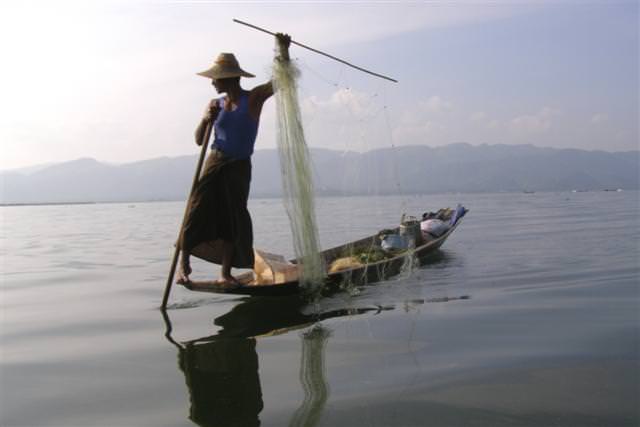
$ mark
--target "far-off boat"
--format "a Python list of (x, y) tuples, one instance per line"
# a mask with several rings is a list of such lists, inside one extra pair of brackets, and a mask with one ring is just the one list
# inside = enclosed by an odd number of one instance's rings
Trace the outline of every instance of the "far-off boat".
[[(321, 255), (327, 267), (327, 274), (324, 280), (323, 291), (333, 291), (352, 286), (360, 286), (385, 280), (396, 276), (408, 267), (423, 264), (427, 256), (438, 249), (455, 230), (468, 210), (459, 205), (456, 209), (447, 208), (424, 214), (422, 224), (414, 219), (403, 220), (400, 227), (385, 230), (368, 237), (323, 251)], [(181, 285), (194, 291), (263, 296), (281, 296), (297, 294), (304, 291), (300, 278), (300, 264), (295, 260), (287, 260), (282, 256), (255, 249), (255, 263), (253, 271), (236, 276), (239, 285), (222, 284), (217, 281), (190, 281)], [(435, 235), (424, 231), (425, 221), (435, 220), (444, 225), (435, 230)], [(198, 256), (197, 249), (192, 255)], [(393, 243), (402, 242), (394, 247)], [(402, 247), (403, 242), (407, 247)]]

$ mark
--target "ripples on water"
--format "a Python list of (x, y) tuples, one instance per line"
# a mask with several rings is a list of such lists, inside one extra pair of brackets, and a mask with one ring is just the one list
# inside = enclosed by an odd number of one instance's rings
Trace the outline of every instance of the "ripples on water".
[[(0, 252), (2, 263), (0, 384), (0, 426), (128, 426), (251, 425), (399, 426), (639, 425), (639, 270), (640, 214), (638, 192), (608, 193), (600, 192), (317, 199), (322, 245), (328, 248), (396, 224), (403, 209), (415, 215), (461, 202), (472, 210), (461, 225), (426, 265), (407, 276), (337, 294), (310, 305), (298, 298), (243, 298), (189, 292), (179, 287), (174, 288), (166, 318), (158, 309), (183, 203), (157, 203), (14, 207), (1, 209), (2, 229)], [(291, 256), (287, 219), (279, 200), (251, 201), (257, 247)], [(194, 261), (195, 278), (210, 278), (219, 268)]]

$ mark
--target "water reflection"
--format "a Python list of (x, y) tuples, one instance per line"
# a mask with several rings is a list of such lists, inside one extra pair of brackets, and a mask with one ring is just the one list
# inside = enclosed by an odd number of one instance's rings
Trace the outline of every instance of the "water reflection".
[[(178, 365), (185, 378), (190, 400), (189, 418), (196, 424), (202, 426), (260, 426), (259, 414), (263, 408), (262, 392), (256, 348), (256, 339), (307, 328), (300, 336), (302, 344), (300, 379), (304, 393), (304, 399), (301, 405), (293, 414), (289, 426), (316, 426), (320, 420), (329, 395), (329, 387), (325, 378), (325, 347), (332, 333), (318, 321), (344, 316), (352, 316), (368, 313), (375, 314), (395, 309), (394, 305), (357, 308), (338, 308), (320, 312), (304, 313), (309, 304), (300, 296), (274, 298), (250, 298), (236, 305), (227, 313), (214, 319), (214, 323), (222, 328), (215, 334), (184, 342), (173, 340), (171, 320), (167, 311), (162, 311), (165, 322), (167, 340), (178, 349)], [(463, 296), (454, 298), (414, 299), (403, 304), (419, 305), (428, 302), (444, 302), (469, 297)]]
[(262, 394), (258, 369), (258, 359), (255, 339), (229, 338), (206, 343), (194, 342), (186, 343), (180, 350), (178, 356), (178, 364), (184, 375), (189, 392), (190, 402), (189, 418), (199, 426), (260, 426), (260, 421), (258, 416), (263, 407)]
[[(196, 424), (202, 426), (260, 426), (259, 414), (263, 408), (262, 392), (258, 368), (258, 356), (256, 352), (256, 337), (272, 335), (306, 327), (324, 319), (379, 310), (375, 308), (334, 310), (319, 314), (305, 314), (301, 311), (306, 303), (298, 296), (283, 298), (251, 298), (237, 305), (229, 312), (215, 319), (213, 323), (223, 327), (217, 334), (184, 342), (176, 342), (172, 336), (172, 326), (168, 312), (162, 311), (166, 326), (166, 337), (178, 350), (178, 366), (184, 375), (190, 398), (189, 418)], [(324, 374), (324, 349), (331, 332), (327, 329), (317, 325), (301, 335), (303, 346), (300, 375), (305, 395), (304, 401), (293, 417), (291, 425), (314, 426), (320, 418), (329, 393)]]
[(293, 415), (289, 425), (293, 427), (303, 426), (308, 427), (312, 427), (317, 425), (321, 417), (329, 395), (329, 387), (325, 378), (325, 346), (327, 341), (331, 334), (328, 329), (320, 325), (317, 325), (308, 331), (302, 334), (303, 344), (300, 371), (300, 380), (303, 386), (304, 392), (304, 400), (302, 404)]
[(310, 306), (303, 297), (294, 295), (286, 297), (256, 297), (250, 298), (235, 306), (227, 313), (214, 319), (214, 324), (223, 328), (211, 339), (218, 337), (254, 337), (275, 335), (310, 326), (322, 320), (346, 316), (352, 316), (371, 312), (375, 313), (385, 310), (393, 309), (393, 307), (364, 307), (360, 308), (348, 307), (341, 307), (323, 311), (304, 312)]

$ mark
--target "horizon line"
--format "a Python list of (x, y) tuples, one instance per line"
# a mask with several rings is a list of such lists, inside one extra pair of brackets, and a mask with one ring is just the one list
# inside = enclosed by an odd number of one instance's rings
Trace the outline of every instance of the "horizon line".
[[(409, 148), (420, 147), (431, 149), (436, 149), (462, 145), (473, 147), (493, 147), (497, 146), (516, 147), (533, 147), (539, 149), (548, 149), (558, 151), (570, 151), (599, 152), (612, 154), (623, 153), (640, 153), (640, 148), (633, 150), (623, 150), (611, 151), (603, 149), (590, 149), (570, 147), (564, 148), (545, 146), (540, 146), (529, 143), (525, 144), (487, 143), (474, 144), (466, 142), (455, 142), (447, 144), (434, 146), (423, 144), (410, 144), (388, 147), (375, 148), (365, 151), (345, 150), (313, 146), (309, 147), (310, 150), (322, 150), (346, 154), (348, 153), (363, 154), (377, 151), (388, 150), (396, 150)], [(111, 166), (120, 166), (154, 160), (163, 159), (173, 159), (181, 157), (189, 157), (196, 156), (199, 154), (194, 152), (193, 154), (180, 154), (172, 156), (166, 155), (160, 155), (156, 157), (152, 157), (121, 162), (104, 161), (88, 156), (79, 157), (67, 160), (63, 160), (40, 163), (4, 169), (0, 169), (0, 174), (9, 173), (19, 173), (27, 169), (37, 169), (50, 167), (82, 160), (91, 160), (104, 165)], [(277, 150), (277, 147), (256, 149), (253, 153)]]

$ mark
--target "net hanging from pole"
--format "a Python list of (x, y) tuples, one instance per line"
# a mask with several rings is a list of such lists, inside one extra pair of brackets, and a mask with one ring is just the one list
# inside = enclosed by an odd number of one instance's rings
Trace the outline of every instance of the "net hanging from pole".
[(275, 87), (277, 122), (277, 142), (280, 161), (285, 207), (290, 221), (295, 255), (301, 265), (300, 281), (307, 290), (314, 291), (319, 288), (326, 273), (325, 263), (320, 254), (320, 243), (316, 222), (313, 181), (309, 151), (305, 140), (298, 98), (296, 82), (300, 72), (292, 61), (284, 61), (275, 59), (273, 69), (273, 80)]
[[(396, 223), (407, 209), (408, 197), (404, 192), (399, 177), (395, 143), (397, 138), (389, 111), (389, 101), (385, 83), (363, 79), (343, 68), (337, 71), (317, 70), (302, 58), (297, 58), (296, 63), (304, 73), (304, 83), (324, 86), (324, 89), (306, 90), (305, 84), (299, 83), (298, 88), (308, 141), (325, 141), (332, 149), (341, 151), (341, 156), (336, 161), (335, 172), (316, 184), (319, 188), (328, 189), (337, 195), (350, 198), (349, 202), (340, 201), (333, 204), (325, 199), (318, 199), (319, 212), (324, 212), (326, 204), (331, 204), (331, 220), (334, 227), (322, 227), (324, 217), (319, 217), (322, 233), (322, 241), (330, 247), (342, 245), (347, 241), (363, 238), (374, 230), (383, 230)], [(357, 246), (347, 247), (341, 252), (339, 261), (345, 259), (361, 261), (374, 259), (379, 253), (379, 241), (372, 241), (369, 247)], [(353, 294), (359, 292), (347, 270), (342, 277), (341, 289)], [(403, 277), (414, 269), (415, 261), (410, 249), (402, 269)], [(327, 263), (327, 271), (335, 271), (335, 258)], [(373, 150), (386, 150), (386, 156), (377, 155)], [(366, 204), (364, 199), (350, 197), (358, 194), (366, 196)], [(326, 171), (327, 163), (322, 162), (319, 167)], [(367, 273), (359, 281), (367, 282)], [(365, 261), (364, 270), (368, 270), (369, 266)]]

